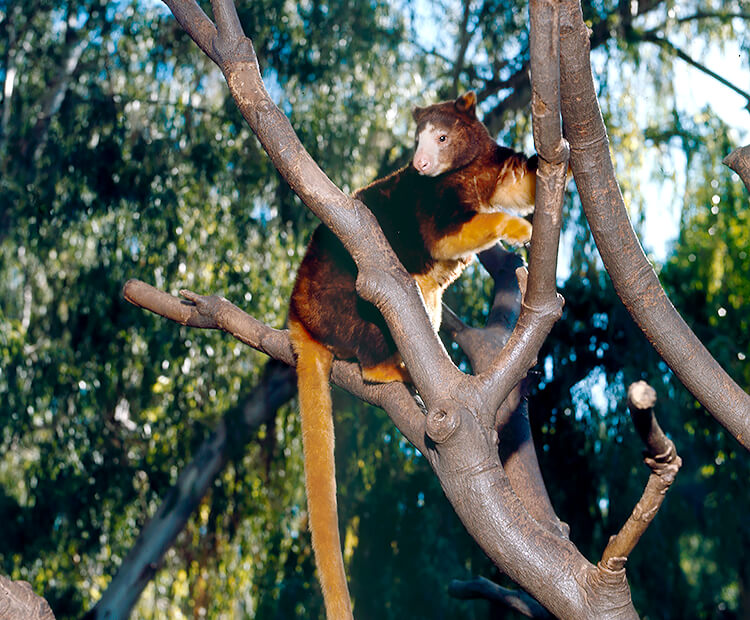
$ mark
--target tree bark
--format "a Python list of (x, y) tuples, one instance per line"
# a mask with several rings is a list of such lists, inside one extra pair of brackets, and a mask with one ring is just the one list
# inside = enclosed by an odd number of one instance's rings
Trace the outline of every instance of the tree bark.
[(563, 127), (571, 148), (571, 165), (586, 216), (604, 264), (618, 295), (635, 321), (659, 354), (693, 395), (745, 448), (750, 449), (750, 397), (728, 376), (686, 324), (666, 295), (633, 230), (616, 180), (610, 155), (608, 139), (596, 96), (589, 58), (588, 32), (577, 0), (565, 0), (561, 3), (562, 61), (561, 83)]
[(29, 583), (24, 581), (12, 581), (6, 577), (0, 575), (0, 619), (5, 620), (55, 620), (54, 614), (46, 600), (34, 593)]

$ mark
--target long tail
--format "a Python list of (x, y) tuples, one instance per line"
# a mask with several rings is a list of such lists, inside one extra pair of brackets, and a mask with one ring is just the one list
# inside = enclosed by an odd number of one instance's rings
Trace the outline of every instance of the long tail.
[(338, 526), (334, 453), (334, 434), (331, 397), (329, 379), (333, 355), (327, 348), (313, 338), (297, 320), (289, 318), (290, 336), (297, 358), (298, 386), (303, 438), (304, 460), (309, 523), (316, 563), (328, 620), (349, 620), (353, 618), (345, 573)]

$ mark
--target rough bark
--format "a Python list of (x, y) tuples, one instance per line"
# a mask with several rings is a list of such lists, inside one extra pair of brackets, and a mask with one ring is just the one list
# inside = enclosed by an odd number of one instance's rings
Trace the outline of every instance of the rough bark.
[(603, 553), (601, 564), (612, 571), (623, 568), (630, 553), (635, 547), (657, 513), (682, 464), (682, 460), (677, 454), (674, 443), (666, 436), (658, 424), (653, 410), (656, 399), (656, 391), (645, 382), (641, 381), (631, 385), (628, 391), (628, 405), (635, 428), (646, 448), (644, 462), (652, 470), (642, 496), (630, 516), (617, 535), (612, 537)]
[(750, 192), (750, 145), (735, 150), (724, 158), (723, 163), (739, 175), (748, 191)]
[(12, 581), (6, 577), (0, 575), (0, 619), (5, 620), (56, 620), (46, 600), (34, 593), (29, 583), (24, 581)]
[[(532, 363), (546, 333), (560, 311), (560, 301), (552, 285), (553, 302), (536, 306), (524, 305), (515, 332), (505, 350), (517, 353), (477, 377), (465, 377), (455, 369), (437, 340), (429, 337), (429, 325), (420, 302), (415, 300), (413, 284), (397, 263), (378, 230), (372, 234), (372, 219), (363, 207), (338, 193), (300, 146), (280, 111), (270, 102), (263, 88), (250, 41), (243, 38), (231, 2), (213, 2), (217, 26), (214, 43), (204, 40), (198, 43), (218, 60), (240, 109), (284, 177), (305, 202), (342, 240), (359, 266), (359, 293), (382, 310), (429, 412), (419, 435), (404, 433), (421, 444), (426, 433), (425, 454), (466, 527), (500, 568), (560, 617), (633, 617), (624, 573), (603, 573), (588, 563), (568, 540), (539, 525), (528, 513), (510, 483), (500, 463), (495, 440), (486, 423)], [(206, 23), (194, 25), (181, 19), (181, 23), (195, 39), (212, 31)], [(169, 3), (179, 20), (186, 3)], [(504, 389), (496, 390), (503, 378), (500, 366), (509, 374)], [(550, 192), (561, 196), (561, 181)], [(392, 416), (396, 413), (388, 406), (384, 407)]]

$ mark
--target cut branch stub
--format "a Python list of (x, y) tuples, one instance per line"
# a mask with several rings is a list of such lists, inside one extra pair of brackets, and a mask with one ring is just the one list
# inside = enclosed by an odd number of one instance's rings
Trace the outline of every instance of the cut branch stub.
[(429, 412), (426, 420), (425, 429), (427, 436), (434, 442), (439, 445), (445, 443), (454, 434), (461, 424), (461, 414), (454, 408), (439, 406)]

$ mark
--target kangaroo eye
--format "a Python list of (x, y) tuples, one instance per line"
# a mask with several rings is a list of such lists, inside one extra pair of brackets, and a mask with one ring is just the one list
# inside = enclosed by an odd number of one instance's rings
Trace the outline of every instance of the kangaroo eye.
[(447, 138), (447, 135), (443, 134), (441, 135), (440, 135), (438, 139), (440, 143), (446, 142)]

